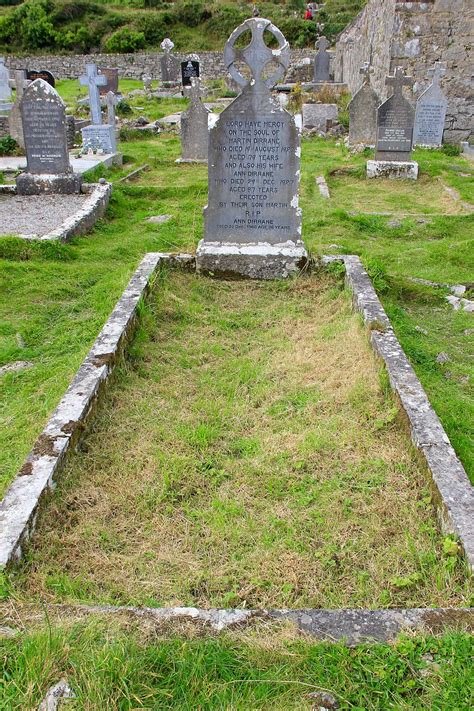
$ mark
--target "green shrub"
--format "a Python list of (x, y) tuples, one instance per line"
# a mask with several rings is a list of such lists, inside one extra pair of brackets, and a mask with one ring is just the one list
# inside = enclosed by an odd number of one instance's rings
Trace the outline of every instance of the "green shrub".
[(154, 13), (150, 16), (146, 15), (139, 16), (135, 22), (135, 25), (138, 30), (143, 32), (147, 45), (159, 45), (164, 38), (169, 34), (170, 28), (174, 26), (176, 19), (175, 14), (168, 12), (161, 13)]
[(455, 156), (459, 156), (461, 152), (460, 146), (458, 145), (446, 143), (442, 146), (442, 150), (445, 155), (453, 157)]
[(178, 22), (188, 27), (195, 27), (203, 23), (212, 17), (212, 12), (201, 3), (184, 2), (176, 4), (174, 9), (174, 13)]
[(48, 47), (52, 47), (56, 45), (56, 33), (47, 13), (48, 7), (47, 3), (42, 0), (31, 0), (24, 5), (25, 13), (21, 23), (22, 40), (25, 47), (29, 49), (39, 49)]
[(206, 25), (207, 29), (210, 33), (227, 39), (234, 29), (248, 17), (248, 11), (243, 11), (236, 7), (227, 6), (223, 6), (218, 8), (216, 12), (213, 13), (211, 18), (207, 21)]
[(128, 102), (122, 99), (122, 100), (117, 103), (116, 106), (116, 111), (117, 115), (122, 117), (125, 116), (129, 115), (133, 113), (133, 109), (132, 108)]
[(104, 46), (107, 52), (116, 53), (132, 53), (144, 48), (146, 44), (144, 32), (136, 31), (128, 27), (123, 27), (115, 32), (105, 41)]
[(302, 48), (314, 45), (317, 38), (317, 28), (315, 22), (310, 22), (298, 17), (291, 17), (287, 18), (282, 18), (278, 23), (279, 27), (283, 33), (290, 46), (297, 48)]
[(15, 140), (10, 136), (8, 135), (0, 139), (0, 155), (3, 156), (13, 155), (17, 150), (19, 146)]

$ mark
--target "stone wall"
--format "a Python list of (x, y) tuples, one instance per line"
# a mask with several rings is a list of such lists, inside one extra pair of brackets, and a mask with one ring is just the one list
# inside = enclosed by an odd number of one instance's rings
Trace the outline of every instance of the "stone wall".
[[(54, 55), (17, 57), (12, 55), (6, 57), (6, 66), (10, 69), (29, 69), (38, 68), (50, 70), (56, 78), (65, 79), (75, 79), (84, 73), (85, 62), (89, 62), (108, 67), (117, 67), (121, 77), (140, 80), (144, 74), (148, 74), (154, 79), (160, 79), (160, 60), (161, 54), (149, 52), (130, 54), (101, 54), (79, 55)], [(199, 53), (201, 64), (201, 74), (204, 80), (219, 78), (225, 78), (229, 76), (226, 70), (222, 52), (203, 52)], [(316, 50), (306, 49), (296, 49), (291, 51), (291, 65), (294, 66), (307, 57), (314, 58)], [(176, 54), (184, 59), (186, 55)]]
[(472, 83), (472, 70), (474, 58), (472, 54), (472, 40), (474, 25), (474, 3), (470, 0), (431, 0), (427, 2), (411, 2), (396, 0), (369, 0), (365, 8), (353, 22), (340, 34), (336, 47), (335, 78), (348, 84), (350, 91), (354, 92), (360, 86), (359, 67), (371, 58), (374, 68), (373, 83), (382, 98), (386, 98), (385, 76), (397, 66), (403, 66), (415, 77), (414, 93), (415, 99), (428, 86), (427, 71), (437, 61), (447, 62), (447, 73), (441, 83), (449, 99), (444, 138), (451, 143), (472, 138), (474, 110)]

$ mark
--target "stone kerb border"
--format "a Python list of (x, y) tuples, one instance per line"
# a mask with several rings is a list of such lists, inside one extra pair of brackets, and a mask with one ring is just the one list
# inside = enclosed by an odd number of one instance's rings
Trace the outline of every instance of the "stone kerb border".
[[(94, 226), (97, 221), (105, 214), (112, 191), (112, 183), (96, 183), (88, 184), (87, 183), (82, 186), (81, 192), (88, 194), (81, 209), (66, 219), (60, 226), (46, 234), (42, 235), (17, 235), (20, 239), (39, 241), (48, 241), (57, 240), (64, 242), (74, 236), (81, 235), (85, 233)], [(0, 195), (12, 195), (16, 194), (16, 190), (15, 186), (5, 185), (0, 185)]]
[[(134, 329), (138, 304), (150, 288), (154, 274), (161, 263), (195, 270), (195, 256), (186, 254), (174, 255), (150, 252), (144, 257), (65, 394), (0, 504), (0, 568), (21, 558), (22, 548), (34, 530), (39, 505), (43, 497), (51, 490), (66, 461), (66, 456), (78, 442), (105, 386)], [(385, 363), (391, 383), (408, 418), (412, 440), (425, 463), (442, 529), (457, 536), (471, 571), (474, 567), (474, 490), (444, 430), (394, 333), (393, 329), (358, 256), (336, 256), (322, 257), (321, 263), (341, 262), (345, 267), (347, 283), (352, 292), (354, 307), (360, 312), (369, 331), (373, 348)]]

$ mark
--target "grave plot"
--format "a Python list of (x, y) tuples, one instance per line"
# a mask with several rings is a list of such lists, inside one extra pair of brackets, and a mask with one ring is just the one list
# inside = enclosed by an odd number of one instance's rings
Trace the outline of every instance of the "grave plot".
[(324, 272), (288, 283), (219, 282), (192, 274), (163, 274), (144, 316), (142, 330), (131, 348), (132, 357), (106, 399), (92, 431), (62, 475), (57, 491), (46, 506), (25, 562), (13, 579), (16, 600), (43, 599), (53, 602), (84, 602), (162, 606), (278, 608), (326, 607), (449, 606), (466, 605), (469, 588), (463, 564), (448, 556), (431, 507), (425, 475), (415, 456), (385, 378), (347, 297), (333, 276)]

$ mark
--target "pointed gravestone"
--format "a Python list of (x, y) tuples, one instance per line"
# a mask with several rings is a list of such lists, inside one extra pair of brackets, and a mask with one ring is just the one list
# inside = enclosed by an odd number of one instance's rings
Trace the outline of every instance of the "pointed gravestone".
[(48, 193), (57, 193), (68, 194), (80, 192), (82, 179), (80, 175), (74, 175), (70, 163), (67, 143), (66, 106), (55, 89), (43, 79), (33, 81), (25, 90), (21, 100), (21, 111), (27, 162), (27, 172), (18, 176), (16, 180), (18, 194), (29, 195)]
[(9, 72), (7, 68), (4, 63), (4, 58), (0, 56), (0, 110), (8, 110), (12, 107), (11, 98), (11, 90), (9, 76)]
[(412, 87), (414, 78), (405, 75), (402, 67), (397, 67), (393, 76), (386, 77), (386, 84), (393, 87), (393, 94), (377, 110), (377, 135), (375, 157), (375, 161), (368, 161), (367, 168), (367, 177), (383, 177), (416, 179), (418, 175), (418, 163), (411, 161), (411, 155), (413, 144), (413, 132), (415, 113), (414, 106), (403, 96), (403, 86)]
[[(205, 224), (204, 239), (199, 243), (196, 258), (197, 270), (208, 272), (239, 275), (254, 278), (281, 278), (297, 272), (308, 257), (301, 238), (301, 211), (298, 205), (300, 166), (300, 131), (293, 116), (283, 109), (271, 93), (271, 89), (287, 70), (290, 61), (288, 44), (279, 29), (267, 19), (257, 17), (248, 19), (233, 32), (225, 45), (224, 60), (228, 71), (242, 89), (241, 94), (220, 114), (216, 124), (210, 131), (208, 167), (208, 205), (204, 208)], [(251, 43), (244, 49), (236, 49), (235, 42), (249, 29), (252, 35)], [(273, 34), (278, 43), (278, 49), (269, 49), (264, 40), (264, 32)], [(251, 73), (250, 80), (237, 69), (236, 62), (247, 64)]]
[(317, 53), (314, 62), (314, 75), (313, 77), (314, 83), (329, 82), (330, 80), (330, 55), (327, 50), (329, 48), (330, 44), (326, 37), (322, 36), (317, 40), (316, 45)]
[(378, 95), (372, 87), (370, 81), (370, 75), (373, 70), (367, 61), (360, 70), (360, 73), (363, 77), (363, 83), (350, 102), (348, 107), (349, 111), (349, 143), (352, 145), (362, 144), (370, 146), (374, 146), (376, 141), (377, 125), (377, 109), (380, 104), (380, 100)]
[(26, 70), (14, 70), (14, 84), (16, 92), (15, 101), (8, 116), (9, 132), (11, 136), (23, 149), (25, 148), (23, 134), (23, 129), (21, 113), (21, 100), (25, 89), (29, 83), (26, 78)]
[(81, 85), (87, 86), (89, 95), (89, 102), (92, 124), (81, 129), (83, 141), (83, 151), (94, 150), (109, 154), (115, 153), (116, 148), (115, 127), (108, 124), (103, 124), (100, 98), (99, 87), (107, 85), (107, 76), (98, 74), (96, 64), (86, 64), (86, 73), (79, 78)]
[(190, 104), (187, 110), (181, 116), (181, 158), (176, 162), (207, 162), (208, 157), (209, 131), (208, 125), (210, 112), (202, 103), (200, 82), (198, 78), (192, 77), (190, 86), (187, 93), (190, 99)]
[(419, 97), (416, 108), (414, 132), (414, 144), (432, 147), (438, 147), (442, 145), (444, 128), (448, 102), (440, 86), (440, 80), (447, 71), (445, 63), (436, 62), (433, 68), (428, 71), (428, 76), (432, 79), (432, 83)]
[(116, 119), (115, 108), (118, 101), (116, 96), (113, 91), (109, 91), (106, 95), (107, 117), (107, 123), (112, 129), (111, 133), (112, 145), (112, 152), (116, 152)]
[(169, 38), (165, 38), (160, 45), (164, 53), (160, 58), (161, 78), (162, 84), (166, 87), (177, 85), (179, 81), (180, 63), (178, 58), (171, 53), (174, 47), (174, 43)]

